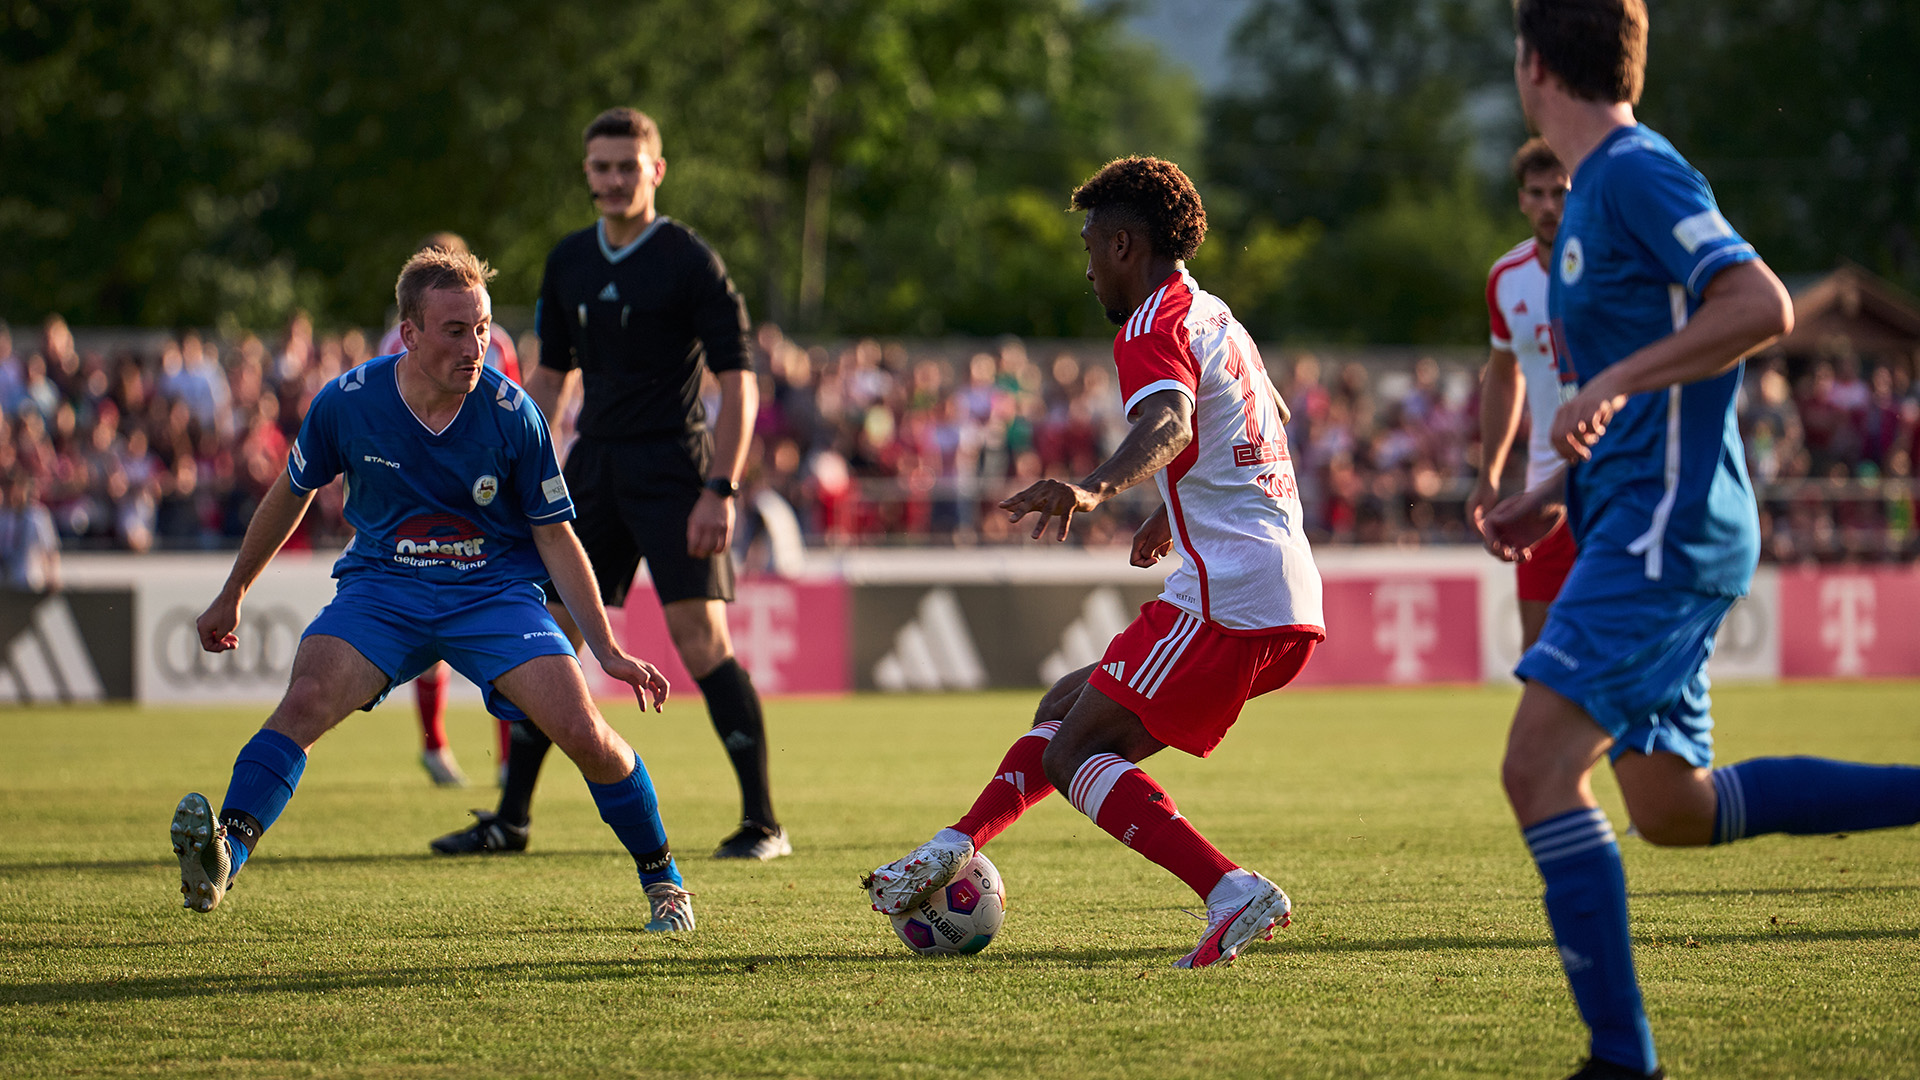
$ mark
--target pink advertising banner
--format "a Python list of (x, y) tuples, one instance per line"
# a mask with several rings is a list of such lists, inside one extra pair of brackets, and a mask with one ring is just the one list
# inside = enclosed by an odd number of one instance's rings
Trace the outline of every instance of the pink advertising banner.
[[(736, 602), (726, 607), (735, 653), (762, 693), (772, 695), (845, 692), (850, 689), (847, 614), (847, 586), (841, 582), (799, 582), (768, 578), (745, 578), (736, 583)], [(662, 611), (650, 587), (643, 580), (631, 591), (626, 608), (608, 610), (615, 636), (630, 653), (659, 667), (671, 682), (675, 700), (699, 704), (699, 690), (671, 644)], [(596, 697), (623, 696), (625, 688), (606, 677), (589, 657), (585, 663)]]
[(1324, 606), (1328, 636), (1297, 681), (1300, 685), (1331, 684), (1406, 684), (1444, 682), (1477, 682), (1482, 680), (1478, 577), (1463, 574), (1377, 577), (1330, 576), (1325, 579)]
[(1780, 674), (1785, 677), (1879, 677), (1920, 675), (1920, 575), (1914, 566), (1861, 566), (1830, 569), (1782, 569), (1779, 573)]

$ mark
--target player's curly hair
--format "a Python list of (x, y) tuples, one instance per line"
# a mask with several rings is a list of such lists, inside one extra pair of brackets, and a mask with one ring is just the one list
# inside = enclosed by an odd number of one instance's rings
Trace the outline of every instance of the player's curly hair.
[(429, 246), (415, 253), (404, 266), (396, 282), (396, 300), (402, 319), (421, 326), (425, 295), (428, 290), (482, 288), (496, 275), (496, 271), (467, 250), (453, 251), (437, 246)]
[(1157, 158), (1136, 156), (1117, 159), (1107, 164), (1072, 193), (1071, 208), (1095, 213), (1105, 225), (1131, 225), (1143, 231), (1154, 253), (1180, 260), (1191, 259), (1203, 242), (1207, 228), (1206, 213), (1196, 189), (1183, 171), (1174, 163)]

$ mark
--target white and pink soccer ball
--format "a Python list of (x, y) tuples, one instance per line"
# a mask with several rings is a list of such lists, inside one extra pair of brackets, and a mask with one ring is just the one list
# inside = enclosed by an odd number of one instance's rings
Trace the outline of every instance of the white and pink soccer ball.
[(923, 955), (974, 954), (987, 947), (1003, 923), (1006, 903), (1004, 882), (991, 860), (976, 852), (949, 884), (929, 894), (906, 912), (890, 917), (897, 934), (910, 949)]

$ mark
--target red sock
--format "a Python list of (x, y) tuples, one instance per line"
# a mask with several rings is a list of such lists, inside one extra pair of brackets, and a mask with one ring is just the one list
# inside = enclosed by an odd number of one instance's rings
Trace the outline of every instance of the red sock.
[(511, 747), (513, 725), (511, 721), (500, 719), (497, 723), (498, 749), (499, 753), (498, 761), (503, 767), (508, 760)]
[(1060, 725), (1055, 721), (1039, 725), (1017, 739), (1005, 756), (994, 777), (978, 797), (970, 811), (951, 827), (968, 834), (978, 849), (1003, 832), (1029, 808), (1055, 790), (1042, 769), (1042, 756)]
[(446, 744), (446, 733), (444, 717), (449, 677), (447, 670), (437, 663), (415, 679), (415, 686), (424, 748), (430, 751), (442, 749)]
[(1237, 868), (1180, 815), (1172, 798), (1149, 776), (1126, 760), (1110, 753), (1090, 757), (1074, 774), (1069, 800), (1101, 828), (1147, 858), (1175, 874), (1204, 900), (1227, 872)]

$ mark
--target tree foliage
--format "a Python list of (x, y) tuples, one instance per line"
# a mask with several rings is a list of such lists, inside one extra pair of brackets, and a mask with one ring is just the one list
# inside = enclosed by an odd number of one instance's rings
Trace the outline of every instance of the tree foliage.
[(545, 253), (560, 236), (593, 220), (579, 171), (579, 130), (607, 104), (636, 103), (661, 121), (670, 165), (661, 207), (703, 231), (729, 261), (755, 309), (818, 330), (1079, 332), (1101, 318), (1072, 269), (1079, 245), (1064, 203), (1071, 186), (1107, 158), (1130, 151), (1187, 155), (1197, 135), (1195, 90), (1122, 35), (1115, 13), (1061, 0), (833, 0), (794, 6), (763, 0), (565, 0), (539, 5), (201, 0), (130, 0), (112, 5), (18, 0), (0, 15), (0, 311), (19, 319), (58, 309), (83, 322), (166, 324), (231, 319), (258, 325), (305, 305), (329, 320), (372, 323), (387, 310), (397, 265), (425, 232), (456, 229), (499, 268), (498, 302), (525, 304), (534, 293)]
[(1920, 290), (1920, 60), (1920, 5), (1899, 0), (1689, 0), (1660, 5), (1652, 21), (1647, 89), (1639, 115), (1664, 134), (1707, 175), (1729, 218), (1777, 270), (1802, 273), (1829, 270), (1841, 259), (1853, 260)]

